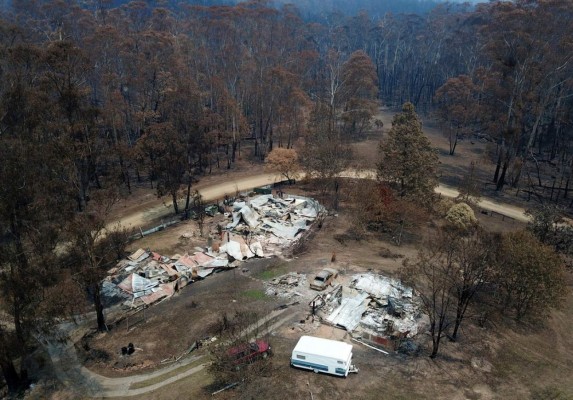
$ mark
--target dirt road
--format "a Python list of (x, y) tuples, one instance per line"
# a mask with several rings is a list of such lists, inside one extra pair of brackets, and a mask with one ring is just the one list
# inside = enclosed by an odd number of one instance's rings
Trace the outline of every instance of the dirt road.
[[(211, 201), (223, 199), (227, 195), (233, 195), (238, 192), (249, 190), (258, 187), (275, 183), (283, 179), (279, 175), (268, 173), (259, 173), (251, 176), (234, 179), (225, 182), (203, 187), (198, 186), (198, 189), (205, 201)], [(153, 221), (167, 216), (173, 213), (173, 209), (171, 203), (165, 203), (160, 199), (150, 199), (144, 208), (132, 213), (127, 214), (118, 219), (114, 219), (108, 226), (114, 226), (118, 224), (129, 229), (136, 228), (147, 225)], [(477, 206), (482, 209), (495, 212), (502, 215), (509, 217), (521, 222), (525, 222), (529, 221), (529, 217), (525, 213), (525, 209), (510, 205), (496, 202), (490, 199), (483, 199), (478, 202)], [(363, 171), (346, 171), (341, 175), (345, 177), (352, 177), (369, 179), (375, 176), (374, 171), (365, 170)], [(444, 196), (455, 198), (460, 194), (456, 189), (444, 185), (440, 185), (436, 188), (436, 192)]]
[[(525, 209), (507, 204), (497, 202), (491, 199), (482, 198), (477, 204), (477, 207), (486, 210), (501, 214), (521, 222), (528, 222), (531, 218), (525, 214)], [(354, 170), (344, 171), (341, 175), (344, 177), (368, 179), (375, 179), (376, 174), (375, 170), (362, 170), (358, 171)], [(446, 197), (455, 198), (459, 196), (459, 192), (457, 189), (441, 184), (436, 188), (435, 192)]]
[[(244, 177), (237, 179), (230, 179), (229, 181), (203, 187), (197, 186), (198, 191), (206, 202), (223, 199), (227, 195), (233, 195), (238, 192), (249, 190), (254, 188), (271, 184), (283, 180), (279, 175), (268, 173), (260, 173), (248, 177)], [(111, 221), (107, 226), (114, 226), (118, 224), (126, 228), (138, 228), (153, 221), (169, 215), (173, 213), (173, 209), (171, 201), (166, 203), (161, 199), (154, 198), (146, 202), (146, 208), (133, 213), (129, 213)], [(184, 200), (179, 200), (182, 205)]]
[[(511, 218), (521, 222), (528, 222), (531, 218), (525, 214), (525, 209), (523, 208), (507, 204), (499, 203), (487, 198), (483, 198), (476, 204), (479, 208), (497, 213)], [(434, 190), (438, 193), (444, 196), (454, 198), (458, 196), (459, 192), (454, 188), (443, 185), (440, 185)]]
[[(74, 345), (71, 341), (63, 342), (55, 340), (47, 342), (46, 348), (50, 356), (55, 373), (59, 380), (66, 385), (89, 397), (103, 398), (137, 396), (152, 391), (201, 371), (209, 361), (201, 356), (194, 356), (185, 358), (169, 366), (153, 372), (126, 377), (110, 378), (100, 375), (84, 367), (78, 357)], [(132, 385), (148, 381), (152, 381), (158, 378), (159, 382), (150, 384), (146, 386), (132, 389)], [(170, 372), (177, 370), (177, 374), (171, 376)], [(201, 359), (206, 362), (198, 364)], [(164, 375), (165, 379), (161, 379)]]

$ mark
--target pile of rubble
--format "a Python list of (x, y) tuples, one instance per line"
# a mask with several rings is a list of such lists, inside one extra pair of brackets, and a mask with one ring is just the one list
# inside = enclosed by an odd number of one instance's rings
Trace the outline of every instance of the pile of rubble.
[(203, 252), (201, 248), (196, 248), (192, 255), (186, 254), (182, 256), (178, 254), (169, 257), (163, 256), (155, 252), (139, 249), (125, 259), (119, 262), (115, 268), (110, 271), (110, 276), (103, 282), (104, 294), (107, 298), (125, 298), (124, 306), (137, 307), (144, 304), (149, 305), (165, 298), (171, 297), (177, 291), (197, 279), (204, 278), (219, 269), (234, 268), (228, 258), (209, 252)]
[(359, 336), (373, 342), (386, 345), (393, 339), (411, 338), (427, 328), (429, 321), (428, 317), (422, 312), (420, 301), (411, 288), (405, 286), (398, 280), (380, 275), (368, 274), (353, 275), (350, 287), (336, 286), (333, 290), (316, 296), (312, 301), (319, 310), (318, 315), (327, 323), (344, 328), (355, 336)]
[(270, 281), (265, 283), (266, 288), (265, 293), (269, 296), (276, 296), (282, 298), (292, 298), (298, 296), (303, 296), (300, 289), (307, 289), (307, 279), (305, 274), (300, 274), (296, 272), (291, 272), (273, 279)]
[(301, 233), (308, 230), (324, 209), (318, 202), (313, 199), (300, 196), (291, 195), (284, 198), (267, 194), (243, 201), (235, 201), (232, 205), (230, 212), (225, 214), (232, 220), (225, 226), (226, 230), (242, 235), (249, 244), (249, 248), (253, 246), (268, 255), (279, 255), (301, 237)]
[(149, 250), (139, 249), (111, 270), (109, 276), (103, 283), (103, 295), (111, 302), (123, 301), (124, 306), (135, 307), (151, 304), (168, 297), (195, 280), (205, 278), (216, 270), (234, 268), (243, 261), (255, 257), (269, 257), (279, 254), (302, 237), (301, 233), (308, 229), (323, 210), (319, 203), (312, 199), (298, 196), (276, 198), (272, 195), (261, 195), (253, 198), (234, 202), (225, 216), (231, 220), (223, 229), (220, 225), (217, 234), (221, 236), (215, 240), (210, 236), (206, 250), (197, 246), (192, 254), (165, 256)]

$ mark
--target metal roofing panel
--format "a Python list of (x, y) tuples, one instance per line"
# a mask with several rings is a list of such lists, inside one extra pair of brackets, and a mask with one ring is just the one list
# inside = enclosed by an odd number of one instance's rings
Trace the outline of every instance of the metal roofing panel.
[(358, 325), (363, 315), (366, 311), (370, 301), (368, 293), (361, 293), (356, 296), (343, 298), (340, 306), (333, 311), (327, 318), (328, 321), (336, 325), (342, 326), (349, 331), (353, 331)]

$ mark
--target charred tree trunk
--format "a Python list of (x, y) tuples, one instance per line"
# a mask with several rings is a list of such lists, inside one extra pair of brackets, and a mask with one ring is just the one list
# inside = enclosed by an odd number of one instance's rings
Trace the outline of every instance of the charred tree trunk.
[(237, 137), (237, 130), (235, 118), (235, 114), (233, 112), (232, 121), (232, 150), (231, 155), (232, 163), (235, 163), (237, 140), (236, 135)]
[(186, 191), (186, 199), (185, 206), (184, 210), (186, 214), (189, 212), (191, 192), (192, 181), (192, 177), (190, 176), (189, 175), (188, 179)]
[(437, 355), (439, 351), (440, 342), (441, 340), (441, 336), (440, 332), (436, 332), (437, 326), (436, 328), (436, 323), (432, 323), (430, 331), (432, 338), (432, 351), (430, 355), (430, 358), (435, 358)]
[[(29, 265), (21, 236), (21, 224), (17, 215), (16, 212), (11, 214), (10, 225), (10, 231), (14, 239), (17, 254), (18, 266), (15, 270), (10, 269), (10, 274), (13, 276), (20, 274), (26, 275), (29, 271)], [(26, 344), (26, 339), (22, 325), (22, 313), (23, 307), (26, 303), (25, 297), (14, 288), (10, 291), (12, 292), (13, 308), (13, 318), (17, 340), (22, 347)]]
[(462, 297), (464, 298), (458, 300), (458, 302), (456, 312), (456, 316), (451, 338), (452, 342), (457, 340), (458, 331), (468, 306), (470, 298), (468, 298)]
[(515, 189), (518, 185), (521, 178), (521, 176), (526, 160), (524, 160), (519, 166), (512, 180), (511, 185)]
[(87, 200), (89, 181), (89, 161), (83, 158), (76, 162), (78, 185), (78, 192), (77, 197), (78, 207), (78, 211), (81, 212), (85, 210), (87, 205)]
[(499, 178), (496, 185), (496, 191), (500, 191), (502, 190), (505, 183), (505, 177), (509, 166), (509, 162), (507, 159), (505, 162), (504, 160), (503, 166), (500, 177)]
[(103, 312), (104, 308), (101, 298), (101, 283), (97, 282), (99, 283), (94, 284), (94, 304), (96, 312), (97, 323), (98, 331), (102, 332), (107, 330), (107, 326), (105, 322), (105, 317)]
[(26, 341), (25, 340), (24, 331), (22, 325), (22, 320), (21, 309), (19, 305), (21, 299), (14, 299), (15, 304), (13, 308), (13, 314), (14, 312), (13, 318), (16, 336), (17, 339), (20, 346), (25, 346)]
[(179, 214), (179, 208), (177, 202), (177, 193), (176, 191), (172, 191), (171, 196), (172, 194), (172, 201), (174, 209), (175, 214)]
[(450, 135), (450, 148), (449, 155), (454, 155), (456, 147), (457, 147), (458, 135), (457, 130), (456, 132)]
[(234, 163), (236, 160), (237, 145), (237, 141), (234, 139), (232, 143), (232, 162)]
[(493, 182), (497, 184), (499, 178), (500, 168), (501, 170), (502, 158), (501, 153), (500, 153), (497, 160), (495, 172), (494, 173)]
[[(340, 184), (337, 178), (334, 178), (334, 189), (333, 208), (334, 210), (338, 210), (339, 202), (339, 194)], [(289, 180), (289, 185), (290, 183), (290, 178)]]
[(2, 373), (7, 384), (9, 393), (17, 393), (25, 384), (24, 379), (17, 373), (16, 369), (12, 360), (2, 357), (2, 359), (0, 362)]

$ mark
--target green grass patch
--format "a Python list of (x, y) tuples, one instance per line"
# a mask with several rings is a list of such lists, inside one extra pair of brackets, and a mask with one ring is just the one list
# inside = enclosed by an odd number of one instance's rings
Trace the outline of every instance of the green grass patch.
[(274, 267), (270, 268), (255, 275), (256, 278), (263, 280), (270, 280), (282, 275), (286, 274), (288, 272), (286, 264), (281, 264)]
[(267, 296), (266, 296), (265, 292), (259, 289), (249, 289), (251, 290), (246, 290), (241, 293), (242, 296), (245, 297), (255, 300), (262, 300), (266, 299)]
[(144, 381), (136, 382), (130, 385), (130, 389), (138, 389), (153, 385), (161, 382), (195, 367), (196, 367), (208, 361), (206, 357), (201, 357), (201, 358), (188, 364), (175, 369), (168, 372), (164, 374), (159, 375), (155, 377)]

